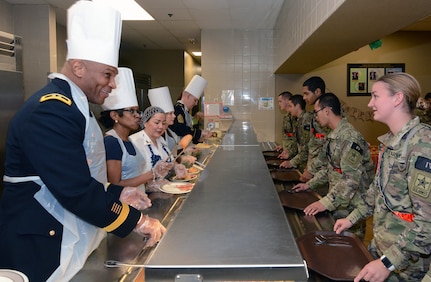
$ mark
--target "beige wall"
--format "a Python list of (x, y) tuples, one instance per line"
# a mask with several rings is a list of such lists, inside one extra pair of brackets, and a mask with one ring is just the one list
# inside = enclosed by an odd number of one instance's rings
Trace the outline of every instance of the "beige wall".
[[(275, 129), (274, 125), (275, 109), (269, 110), (259, 110), (258, 105), (260, 97), (274, 97), (275, 85), (273, 59), (274, 50), (273, 41), (273, 30), (248, 31), (244, 30), (203, 30), (201, 47), (203, 52), (202, 63), (202, 74), (208, 81), (208, 85), (205, 91), (205, 102), (222, 101), (222, 90), (234, 90), (234, 106), (229, 106), (232, 114), (236, 120), (251, 121), (259, 141), (274, 140)], [(274, 100), (274, 109), (278, 106)]]
[[(296, 93), (302, 91), (302, 82), (309, 77), (315, 75), (321, 76), (326, 82), (327, 90), (334, 93), (351, 108), (347, 115), (349, 120), (364, 136), (369, 143), (373, 144), (377, 144), (376, 138), (387, 131), (387, 127), (379, 122), (371, 121), (365, 121), (357, 117), (357, 114), (353, 114), (352, 108), (365, 112), (369, 110), (367, 106), (370, 97), (347, 97), (347, 63), (406, 63), (406, 72), (415, 76), (421, 85), (423, 93), (431, 92), (431, 84), (430, 73), (431, 57), (430, 53), (431, 47), (431, 32), (399, 32), (392, 35), (382, 38), (383, 44), (379, 49), (371, 50), (368, 45), (363, 47), (358, 50), (340, 58), (319, 68), (312, 72), (302, 75), (276, 75), (276, 93), (286, 90)], [(282, 113), (278, 112), (276, 118), (276, 138), (277, 142), (281, 142)]]

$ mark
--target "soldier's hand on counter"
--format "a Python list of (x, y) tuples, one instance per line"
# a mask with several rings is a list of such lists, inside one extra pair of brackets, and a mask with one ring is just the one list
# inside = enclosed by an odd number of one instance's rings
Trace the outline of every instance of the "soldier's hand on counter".
[(283, 161), (280, 165), (281, 168), (292, 168), (293, 166), (290, 161), (286, 160), (287, 161)]
[(306, 182), (310, 180), (310, 179), (314, 176), (310, 173), (305, 169), (300, 178), (301, 183), (302, 182)]
[(304, 213), (307, 215), (315, 215), (320, 212), (322, 212), (326, 210), (326, 207), (318, 201), (315, 202), (309, 205), (304, 209)]
[(278, 156), (279, 159), (288, 159), (289, 157), (288, 151), (286, 150), (285, 150), (281, 152)]
[(297, 192), (308, 190), (310, 188), (308, 184), (306, 183), (299, 183), (292, 187), (292, 191)]
[(166, 231), (166, 228), (161, 224), (159, 220), (152, 218), (147, 215), (142, 215), (139, 221), (134, 230), (136, 232), (140, 235), (144, 237), (148, 238), (148, 240), (146, 246), (150, 247), (155, 245), (156, 243), (160, 241), (161, 238)]
[(350, 228), (353, 225), (351, 221), (346, 218), (341, 218), (343, 219), (339, 219), (335, 222), (333, 230), (334, 232), (335, 230), (336, 234), (339, 234), (345, 230)]
[(279, 152), (284, 148), (280, 145), (277, 145), (274, 150), (278, 152)]
[(381, 260), (379, 259), (375, 259), (377, 260), (372, 261), (363, 267), (359, 274), (355, 277), (354, 282), (366, 281), (375, 282), (382, 282), (386, 280), (386, 279), (389, 275), (391, 271), (385, 267)]
[(149, 207), (151, 207), (152, 204), (146, 193), (142, 192), (142, 191), (135, 187), (124, 187), (120, 195), (120, 201), (124, 202), (138, 210), (143, 210)]

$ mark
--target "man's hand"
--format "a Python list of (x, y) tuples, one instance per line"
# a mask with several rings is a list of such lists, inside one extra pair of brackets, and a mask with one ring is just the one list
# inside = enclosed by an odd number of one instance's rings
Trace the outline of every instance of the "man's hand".
[(316, 215), (317, 213), (325, 211), (327, 209), (318, 201), (315, 202), (309, 205), (304, 209), (304, 213), (307, 215)]

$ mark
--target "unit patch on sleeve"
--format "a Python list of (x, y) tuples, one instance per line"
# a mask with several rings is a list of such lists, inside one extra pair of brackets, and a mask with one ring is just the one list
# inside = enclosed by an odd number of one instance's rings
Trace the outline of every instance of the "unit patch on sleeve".
[(65, 96), (61, 94), (57, 93), (50, 93), (52, 94), (47, 94), (41, 97), (40, 99), (40, 103), (50, 100), (57, 100), (62, 102), (70, 106), (72, 105), (72, 100)]

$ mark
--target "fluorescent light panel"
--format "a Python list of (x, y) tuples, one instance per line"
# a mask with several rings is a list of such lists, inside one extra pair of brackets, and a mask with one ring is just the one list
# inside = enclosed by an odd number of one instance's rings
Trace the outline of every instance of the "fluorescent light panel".
[(202, 56), (202, 52), (192, 52), (193, 55), (197, 57), (201, 57)]
[(154, 20), (154, 18), (138, 4), (133, 0), (93, 0), (93, 2), (99, 2), (99, 3), (107, 5), (116, 9), (121, 13), (122, 19), (123, 20)]

